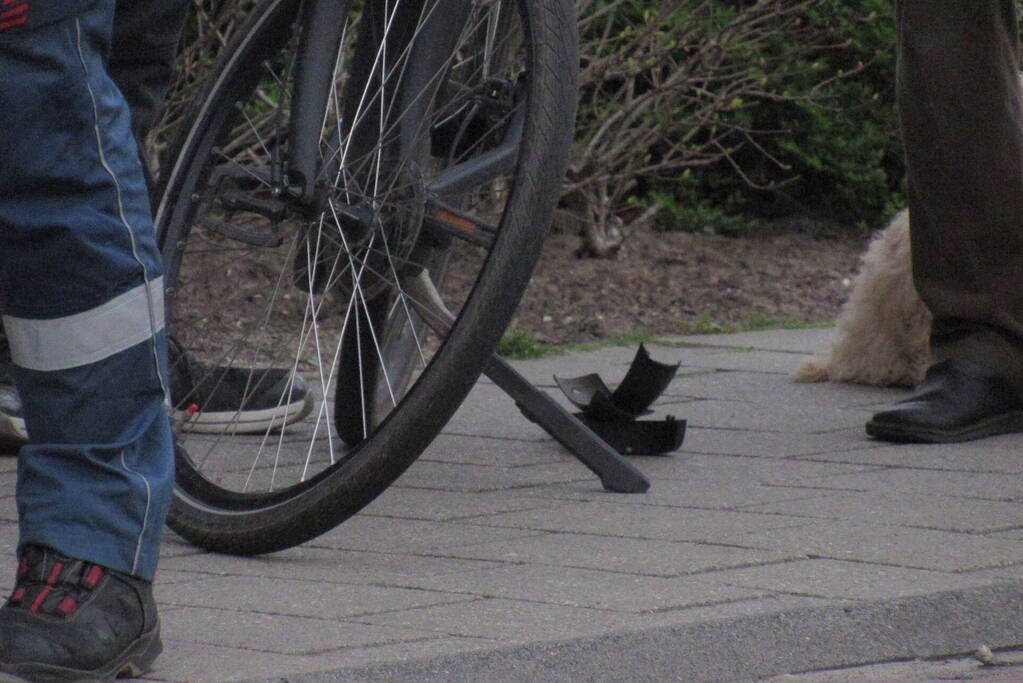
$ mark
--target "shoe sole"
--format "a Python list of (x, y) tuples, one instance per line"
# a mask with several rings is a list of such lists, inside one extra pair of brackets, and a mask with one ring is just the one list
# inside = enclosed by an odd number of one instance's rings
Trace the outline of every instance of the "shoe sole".
[(159, 624), (152, 631), (143, 634), (136, 640), (109, 665), (95, 670), (83, 670), (31, 663), (9, 667), (1, 676), (7, 675), (0, 680), (20, 680), (44, 683), (64, 681), (109, 681), (119, 678), (137, 678), (149, 671), (153, 663), (162, 651)]
[(904, 443), (953, 443), (969, 441), (1009, 433), (1023, 432), (1023, 411), (1016, 411), (984, 419), (971, 425), (955, 430), (945, 430), (881, 424), (871, 421), (866, 424), (866, 431), (869, 436), (885, 441)]
[(0, 413), (0, 440), (23, 442), (28, 441), (27, 431), (24, 419), (22, 418)]
[(258, 434), (277, 429), (304, 419), (313, 409), (314, 401), (308, 393), (301, 401), (257, 411), (200, 411), (190, 415), (187, 411), (174, 410), (174, 420), (181, 432), (209, 434)]
[[(257, 434), (283, 427), (303, 419), (311, 412), (313, 405), (312, 397), (308, 395), (301, 401), (260, 411), (242, 411), (201, 412), (191, 415), (184, 411), (174, 410), (174, 421), (185, 432), (219, 434), (223, 433), (236, 434)], [(23, 418), (0, 414), (0, 441), (8, 441), (23, 443), (28, 441), (27, 429)]]

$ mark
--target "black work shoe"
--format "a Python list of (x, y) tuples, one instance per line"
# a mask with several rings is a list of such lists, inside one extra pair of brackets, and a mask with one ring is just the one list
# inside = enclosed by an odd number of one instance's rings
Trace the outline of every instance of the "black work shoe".
[(912, 396), (873, 416), (865, 427), (869, 435), (884, 441), (944, 443), (967, 441), (1000, 434), (1023, 431), (1023, 402), (1018, 391), (1004, 378), (992, 371), (971, 361), (959, 359), (948, 359), (932, 366)]
[(174, 408), (174, 422), (182, 432), (258, 434), (302, 420), (313, 409), (313, 400), (307, 384), (300, 374), (281, 368), (258, 369), (243, 367), (225, 367), (200, 362), (187, 353), (172, 339), (170, 344), (171, 392)]
[(147, 671), (162, 649), (156, 607), (150, 583), (117, 571), (65, 556), (52, 549), (39, 546), (24, 546), (21, 551), (16, 585), (12, 594), (0, 612), (0, 671), (31, 681), (110, 680), (120, 676), (138, 676)]

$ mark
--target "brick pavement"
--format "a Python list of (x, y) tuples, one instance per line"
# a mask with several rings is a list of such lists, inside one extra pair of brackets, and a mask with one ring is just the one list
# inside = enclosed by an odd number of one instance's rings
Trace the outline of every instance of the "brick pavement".
[[(244, 559), (202, 553), (169, 534), (158, 579), (166, 650), (148, 679), (174, 681), (283, 680), (705, 680), (742, 679), (971, 650), (982, 642), (995, 647), (1023, 643), (1023, 618), (1017, 609), (1023, 590), (1023, 435), (950, 446), (891, 446), (866, 439), (861, 426), (873, 410), (902, 395), (896, 390), (793, 383), (791, 374), (806, 353), (824, 346), (831, 330), (798, 330), (672, 339), (649, 347), (655, 359), (684, 364), (657, 409), (690, 421), (683, 449), (671, 456), (631, 459), (653, 482), (649, 494), (606, 494), (595, 477), (524, 417), (496, 387), (484, 380), (422, 459), (365, 511), (337, 529), (303, 546), (267, 557)], [(551, 376), (599, 372), (611, 383), (620, 379), (635, 349), (609, 348), (515, 364), (534, 381), (552, 388)], [(0, 544), (9, 558), (14, 546), (13, 458), (0, 463), (8, 497), (0, 499)]]

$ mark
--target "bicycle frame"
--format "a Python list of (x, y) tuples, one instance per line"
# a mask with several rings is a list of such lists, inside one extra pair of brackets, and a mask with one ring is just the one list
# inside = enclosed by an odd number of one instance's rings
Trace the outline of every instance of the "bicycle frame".
[[(390, 108), (401, 113), (399, 121), (379, 121), (366, 116), (355, 119), (362, 103), (354, 99), (342, 103), (350, 129), (342, 132), (355, 155), (379, 139), (380, 127), (399, 126), (401, 148), (408, 149), (419, 132), (428, 107), (441, 84), (434, 74), (442, 73), (471, 10), (471, 0), (398, 0), (391, 11), (378, 1), (365, 3), (363, 20), (373, 24), (362, 29), (355, 51), (353, 73), (349, 75), (348, 92), (365, 92), (369, 79), (381, 74), (385, 81), (425, 84), (414, 93), (407, 88), (389, 94), (388, 99), (398, 98), (400, 106)], [(298, 47), (289, 137), (292, 142), (286, 173), (286, 183), (290, 194), (302, 204), (315, 207), (317, 201), (316, 183), (323, 170), (319, 157), (324, 112), (327, 108), (333, 87), (336, 56), (340, 49), (347, 17), (352, 10), (351, 0), (312, 0), (303, 4), (300, 10), (300, 43)], [(398, 54), (410, 50), (403, 73), (394, 75), (382, 57), (385, 53)]]

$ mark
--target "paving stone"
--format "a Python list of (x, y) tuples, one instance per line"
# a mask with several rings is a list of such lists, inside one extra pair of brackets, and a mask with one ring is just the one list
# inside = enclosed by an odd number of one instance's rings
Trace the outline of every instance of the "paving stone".
[(168, 638), (165, 628), (163, 635), (164, 652), (156, 661), (153, 669), (144, 676), (142, 680), (177, 681), (192, 683), (226, 683), (230, 681), (259, 679), (277, 673), (283, 676), (323, 669), (322, 655), (310, 656), (290, 655), (250, 648), (218, 646), (209, 642), (193, 642)]
[(545, 440), (549, 437), (540, 427), (526, 418), (515, 405), (511, 398), (493, 384), (477, 384), (443, 430), (447, 434), (477, 436), (502, 439), (525, 440)]
[[(501, 641), (496, 639), (452, 637), (422, 632), (417, 636), (406, 629), (376, 626), (360, 622), (344, 624), (332, 633), (329, 621), (326, 638), (314, 637), (311, 642), (329, 647), (343, 642), (343, 646), (304, 655), (262, 649), (289, 637), (287, 633), (281, 634), (279, 629), (296, 628), (290, 637), (302, 638), (307, 627), (323, 627), (314, 620), (294, 620), (286, 618), (279, 621), (254, 621), (252, 630), (242, 619), (222, 624), (228, 632), (249, 629), (248, 634), (237, 635), (232, 639), (244, 644), (237, 647), (218, 645), (206, 640), (196, 642), (168, 637), (167, 628), (162, 633), (166, 651), (157, 659), (155, 669), (142, 678), (147, 680), (218, 683), (239, 680), (294, 680), (308, 674), (328, 673), (341, 669), (383, 662), (394, 662), (456, 654), (501, 647)], [(210, 623), (216, 629), (218, 621), (200, 613), (198, 624)], [(366, 638), (353, 638), (350, 629), (363, 629)], [(398, 635), (403, 639), (374, 641), (373, 636), (388, 637)], [(184, 621), (196, 614), (185, 607)], [(284, 646), (296, 649), (285, 640)]]
[(549, 463), (562, 453), (561, 447), (548, 438), (523, 440), (515, 439), (499, 439), (490, 437), (450, 434), (442, 432), (420, 457), (419, 461), (429, 461), (464, 464), (489, 465), (498, 465), (510, 467)]
[(1002, 567), (969, 571), (959, 573), (963, 576), (971, 578), (981, 578), (993, 581), (1007, 581), (1005, 580), (1018, 581), (1023, 580), (1023, 563), (1019, 563)]
[(209, 577), (205, 574), (187, 570), (179, 571), (174, 569), (172, 560), (165, 562), (161, 561), (154, 580), (154, 592), (158, 599), (170, 598), (174, 595), (175, 585), (202, 580)]
[[(828, 478), (842, 474), (852, 474), (882, 469), (878, 466), (810, 461), (812, 460), (700, 454), (678, 453), (669, 457), (636, 457), (628, 459), (658, 485), (646, 494), (616, 497), (616, 501), (643, 504), (656, 499), (658, 503), (688, 505), (687, 495), (699, 495), (698, 488), (719, 491), (723, 499), (737, 501), (734, 491), (765, 486), (787, 486), (826, 487)], [(777, 492), (773, 494), (762, 492), (763, 500), (751, 499), (748, 504), (806, 496), (806, 492)], [(574, 488), (571, 484), (551, 484), (547, 489)], [(678, 492), (679, 496), (672, 501), (670, 494), (662, 495), (661, 491)], [(731, 507), (733, 503), (722, 503), (721, 507)]]
[[(11, 522), (16, 522), (18, 518), (16, 500), (13, 494), (0, 498), (0, 521)], [(13, 492), (14, 488), (13, 482), (11, 482), (8, 490)], [(7, 488), (3, 482), (0, 482), (0, 487)]]
[[(322, 681), (344, 680), (337, 672), (345, 672), (342, 677), (355, 668), (370, 665), (391, 665), (401, 662), (427, 661), (435, 657), (440, 658), (446, 656), (467, 656), (483, 650), (493, 651), (502, 647), (502, 641), (493, 639), (440, 636), (426, 639), (347, 649), (335, 652), (316, 655), (315, 662), (318, 666), (311, 671), (322, 672), (299, 680)], [(377, 676), (366, 677), (360, 673), (351, 673), (361, 683), (378, 680)], [(414, 675), (412, 681), (419, 680)], [(289, 676), (285, 676), (289, 680), (294, 680)]]
[(445, 523), (415, 520), (406, 520), (357, 515), (333, 530), (307, 543), (307, 547), (336, 549), (352, 551), (364, 550), (378, 552), (417, 553), (441, 553), (450, 548), (533, 535), (532, 531), (513, 529), (499, 529), (471, 524), (449, 522)]
[(656, 473), (660, 479), (677, 478), (689, 481), (696, 481), (722, 488), (752, 483), (776, 485), (816, 485), (829, 478), (870, 472), (884, 468), (867, 465), (840, 464), (793, 459), (752, 458), (742, 455), (733, 456), (693, 454), (686, 456), (684, 461), (679, 460), (681, 466), (673, 468), (664, 468)]
[(814, 596), (771, 593), (752, 598), (704, 605), (688, 606), (662, 610), (643, 617), (652, 622), (660, 622), (660, 626), (675, 626), (679, 625), (721, 621), (745, 617), (750, 617), (804, 609), (816, 610), (834, 606), (846, 606), (855, 604), (855, 600), (831, 599)]
[(0, 593), (5, 594), (13, 588), (17, 563), (16, 556), (16, 550), (18, 543), (18, 527), (16, 523), (10, 522), (0, 522)]
[(161, 614), (161, 633), (169, 641), (177, 641), (296, 655), (321, 653), (347, 647), (358, 647), (402, 641), (422, 640), (432, 634), (394, 627), (372, 626), (361, 623), (349, 623), (328, 619), (218, 609), (189, 607)]
[(989, 537), (998, 538), (1006, 538), (1023, 540), (1023, 528), (1017, 526), (1016, 528), (988, 534)]
[(789, 554), (694, 543), (645, 540), (557, 532), (521, 539), (484, 544), (452, 550), (450, 554), (456, 557), (482, 559), (513, 563), (584, 568), (652, 576), (675, 577), (693, 573), (781, 561), (794, 557)]
[(522, 643), (576, 638), (605, 634), (619, 629), (636, 630), (651, 624), (640, 615), (597, 609), (498, 598), (482, 599), (472, 601), (413, 610), (406, 610), (367, 617), (366, 622), (418, 631), (429, 631), (444, 635), (493, 638), (508, 643)]
[(668, 402), (661, 404), (661, 410), (673, 412), (695, 427), (709, 429), (770, 431), (788, 433), (820, 434), (832, 431), (862, 428), (869, 416), (868, 412), (857, 409), (827, 408), (817, 408), (810, 406), (791, 405), (784, 402), (764, 403), (745, 401), (725, 401), (710, 399), (690, 402), (676, 408)]
[(730, 349), (683, 349), (679, 356), (686, 370), (706, 369), (742, 371), (770, 373), (792, 377), (806, 359), (805, 355), (798, 353), (763, 351), (747, 348), (734, 348)]
[(614, 494), (596, 490), (592, 482), (576, 482), (531, 488), (523, 493), (528, 499), (549, 502), (557, 500), (568, 500), (596, 502), (612, 502), (620, 504), (653, 505), (694, 508), (736, 510), (757, 504), (800, 499), (821, 495), (819, 489), (768, 485), (738, 481), (722, 486), (720, 482), (711, 484), (701, 480), (667, 479), (651, 475), (646, 464), (641, 462), (636, 464), (651, 481), (650, 489), (642, 494)]
[(874, 406), (898, 400), (905, 396), (905, 391), (894, 389), (832, 383), (801, 383), (788, 376), (758, 372), (720, 371), (683, 376), (674, 380), (666, 393), (673, 396), (723, 400), (775, 403), (779, 394), (784, 393), (786, 404), (814, 407), (838, 408)]
[(527, 565), (484, 570), (452, 576), (419, 577), (411, 579), (402, 585), (461, 595), (469, 594), (481, 597), (495, 597), (577, 607), (585, 607), (634, 613), (666, 610), (680, 607), (761, 597), (764, 592), (722, 585), (703, 575), (669, 578), (653, 577), (574, 568), (534, 566)]
[(821, 597), (830, 599), (875, 600), (939, 592), (958, 588), (988, 585), (996, 579), (975, 575), (962, 575), (953, 573), (825, 559), (805, 559), (761, 566), (718, 571), (713, 574), (714, 580), (728, 584), (769, 591)]
[(418, 555), (362, 551), (356, 552), (300, 546), (268, 555), (246, 558), (204, 553), (201, 557), (181, 557), (164, 560), (160, 566), (161, 577), (166, 569), (176, 575), (203, 578), (214, 576), (239, 576), (272, 577), (320, 582), (335, 582), (367, 584), (390, 584), (412, 575), (430, 575), (463, 572), (494, 566), (494, 562), (489, 561)]
[(463, 492), (485, 492), (521, 488), (525, 486), (546, 484), (551, 482), (590, 479), (593, 475), (575, 462), (562, 459), (560, 461), (527, 466), (507, 467), (497, 465), (475, 465), (425, 461), (417, 461), (400, 477), (397, 483), (404, 487)]
[[(720, 454), (779, 458), (805, 456), (811, 459), (815, 456), (823, 456), (819, 459), (840, 461), (839, 456), (848, 451), (868, 449), (879, 446), (867, 439), (862, 425), (821, 433), (799, 433), (764, 430), (746, 430), (723, 428), (707, 428), (689, 424), (681, 451), (687, 453)], [(685, 408), (679, 408), (679, 418), (686, 418)]]
[(551, 498), (642, 505), (646, 504), (725, 509), (733, 509), (761, 503), (812, 497), (821, 493), (812, 488), (827, 486), (821, 482), (835, 474), (870, 471), (873, 467), (827, 463), (810, 463), (806, 461), (760, 458), (695, 455), (680, 453), (670, 457), (640, 457), (628, 459), (651, 480), (651, 488), (644, 494), (595, 496), (593, 482), (588, 481), (552, 484), (524, 491), (523, 495), (542, 499)]
[(836, 333), (833, 327), (801, 329), (797, 331), (780, 329), (738, 333), (701, 335), (666, 336), (662, 339), (668, 343), (679, 343), (730, 348), (753, 348), (765, 350), (815, 354), (828, 348), (833, 341)]
[(864, 448), (836, 450), (832, 449), (815, 454), (803, 454), (806, 459), (921, 469), (931, 469), (970, 472), (986, 472), (1016, 474), (1023, 474), (1023, 436), (1017, 434), (958, 444), (912, 444), (890, 445), (879, 442), (861, 444)]
[(940, 492), (946, 495), (996, 500), (1023, 500), (1023, 475), (996, 473), (951, 472), (943, 471), (899, 468), (881, 468), (865, 472), (840, 474), (822, 478), (821, 482), (834, 487), (867, 491), (874, 490), (891, 492), (924, 493)]
[(175, 557), (186, 557), (199, 555), (203, 552), (168, 528), (165, 527), (160, 549), (161, 559)]
[(1023, 562), (1023, 541), (925, 529), (917, 529), (860, 522), (816, 521), (804, 526), (776, 529), (762, 532), (732, 534), (725, 531), (717, 537), (718, 542), (747, 547), (789, 552), (815, 557), (886, 564), (912, 568), (931, 569), (952, 572), (1003, 566)]
[(722, 534), (740, 534), (807, 524), (808, 520), (780, 515), (765, 515), (742, 512), (598, 502), (594, 503), (568, 503), (555, 509), (491, 515), (473, 520), (474, 524), (513, 529), (570, 532), (611, 536), (676, 541), (715, 541)]
[(212, 608), (241, 613), (314, 617), (327, 620), (459, 601), (465, 597), (437, 591), (319, 581), (232, 575), (220, 577), (212, 577), (175, 586), (161, 594), (161, 603), (182, 607)]
[(491, 514), (552, 507), (559, 503), (554, 497), (545, 499), (542, 495), (526, 496), (521, 490), (474, 493), (462, 492), (456, 496), (451, 495), (451, 491), (414, 488), (395, 484), (379, 496), (359, 514), (364, 515), (438, 521), (458, 520)]
[(851, 520), (891, 525), (914, 526), (965, 532), (993, 531), (1017, 525), (1023, 520), (1023, 504), (955, 497), (942, 494), (918, 494), (881, 491), (863, 492), (830, 492), (799, 499), (755, 505), (745, 509), (790, 515), (839, 520)]

